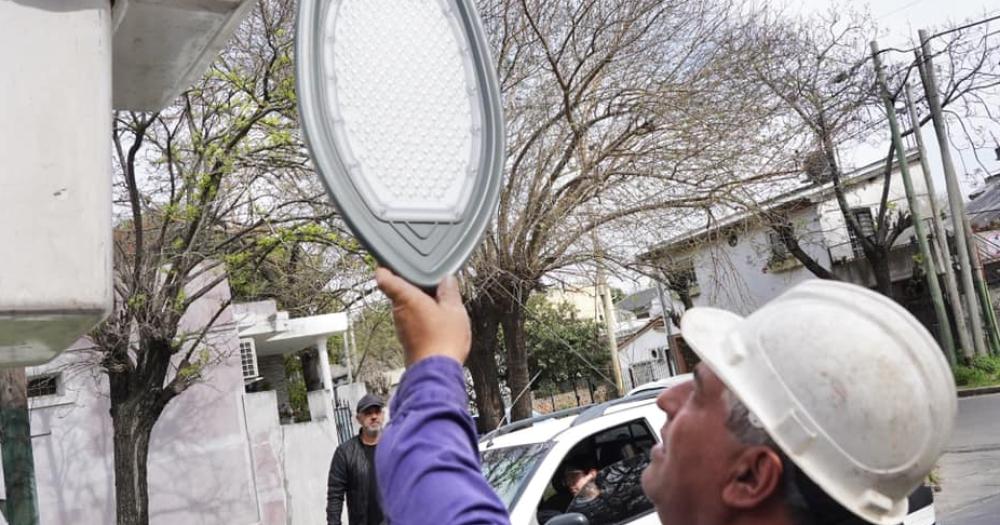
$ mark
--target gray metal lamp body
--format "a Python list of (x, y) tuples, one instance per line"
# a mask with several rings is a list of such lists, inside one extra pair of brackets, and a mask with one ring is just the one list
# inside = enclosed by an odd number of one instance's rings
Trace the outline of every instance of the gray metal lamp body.
[[(383, 264), (416, 285), (429, 289), (460, 268), (475, 249), (496, 208), (504, 163), (504, 132), (499, 87), (486, 39), (473, 3), (467, 0), (424, 0), (420, 2), (391, 3), (365, 0), (302, 0), (299, 5), (296, 41), (296, 70), (299, 107), (305, 138), (315, 166), (332, 199), (358, 240)], [(439, 25), (414, 23), (405, 37), (425, 38), (440, 49), (454, 43), (454, 53), (402, 44), (407, 38), (399, 38), (400, 9), (435, 19)], [(432, 115), (428, 109), (453, 102), (444, 92), (468, 94), (467, 113), (457, 112), (450, 127), (435, 122), (433, 117), (414, 120), (413, 115)], [(439, 139), (467, 146), (456, 154), (425, 155), (421, 140), (429, 144)], [(415, 59), (463, 73), (450, 77), (443, 71), (413, 68)], [(370, 113), (373, 118), (399, 116), (399, 125), (379, 128), (367, 120)], [(383, 82), (372, 82), (377, 77), (397, 85), (423, 86), (425, 90), (386, 90)], [(359, 61), (358, 53), (370, 51), (385, 60)], [(438, 173), (458, 173), (458, 177), (436, 179)], [(434, 202), (434, 198), (451, 198), (451, 205)], [(358, 30), (358, 19), (372, 22)], [(388, 142), (380, 130), (399, 140)], [(394, 16), (375, 16), (380, 9)], [(374, 78), (368, 68), (381, 68)], [(422, 195), (426, 202), (412, 206)], [(462, 79), (460, 89), (451, 79)], [(443, 45), (440, 33), (448, 33)], [(425, 89), (439, 84), (441, 90)], [(468, 113), (467, 127), (461, 118)], [(397, 67), (402, 77), (394, 78)], [(427, 146), (430, 152), (443, 151)]]

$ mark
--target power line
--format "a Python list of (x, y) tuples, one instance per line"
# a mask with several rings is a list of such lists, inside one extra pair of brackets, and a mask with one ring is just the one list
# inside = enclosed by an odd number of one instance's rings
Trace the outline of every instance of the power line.
[[(1000, 20), (1000, 14), (998, 14), (982, 20), (933, 34), (928, 38), (932, 39), (952, 33), (960, 31), (980, 25), (988, 23), (992, 21)], [(910, 50), (912, 53), (913, 49)]]

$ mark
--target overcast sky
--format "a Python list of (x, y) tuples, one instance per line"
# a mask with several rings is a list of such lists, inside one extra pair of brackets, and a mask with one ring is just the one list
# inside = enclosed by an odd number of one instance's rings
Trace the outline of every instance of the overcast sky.
[[(845, 5), (867, 10), (873, 16), (884, 33), (879, 39), (880, 47), (905, 47), (916, 42), (918, 29), (927, 29), (931, 32), (1000, 14), (1000, 2), (994, 0), (849, 0), (834, 2), (827, 0), (776, 0), (775, 4), (782, 5), (788, 13), (808, 14), (825, 11), (832, 5)], [(992, 147), (978, 150), (978, 161), (971, 149), (955, 152), (956, 169), (966, 195), (982, 185), (983, 178), (988, 174), (1000, 174), (1000, 162), (996, 161)], [(945, 187), (939, 164), (940, 155), (934, 146), (935, 142), (932, 125), (928, 124), (923, 129), (924, 139), (930, 149), (928, 153), (937, 181), (937, 189), (941, 192)], [(878, 158), (879, 150), (865, 148), (851, 153), (842, 152), (846, 157), (844, 162), (862, 165)], [(1000, 138), (1000, 128), (994, 125), (996, 135)], [(991, 23), (995, 27), (1000, 27), (1000, 21)], [(921, 91), (917, 85), (917, 94)]]
[[(890, 32), (886, 37), (886, 45), (899, 45), (906, 42), (911, 36), (915, 39), (916, 31), (923, 28), (932, 29), (967, 20), (983, 18), (984, 13), (998, 14), (1000, 6), (996, 1), (978, 0), (874, 0), (869, 2), (855, 0), (835, 3), (836, 5), (852, 5), (860, 7), (868, 6), (868, 10), (876, 19), (879, 26)], [(827, 0), (781, 0), (787, 8), (804, 13), (827, 10), (834, 2)]]
[[(861, 10), (867, 9), (884, 33), (878, 38), (881, 48), (896, 47), (907, 47), (917, 41), (917, 29), (927, 29), (934, 33), (944, 27), (950, 27), (1000, 14), (1000, 0), (844, 0), (758, 0), (773, 5), (783, 6), (783, 10), (790, 15), (808, 15), (828, 10), (832, 5), (843, 6), (853, 6)], [(978, 151), (979, 159), (985, 167), (980, 166), (971, 150), (953, 151), (961, 185), (965, 196), (981, 186), (986, 173), (1000, 174), (1000, 162), (996, 161), (992, 146)], [(943, 197), (945, 185), (940, 159), (932, 126), (928, 124), (923, 129), (924, 140), (929, 149), (928, 154), (938, 194)], [(887, 143), (885, 148), (862, 147), (853, 152), (840, 151), (844, 164), (862, 165), (884, 157)], [(621, 280), (611, 284), (629, 291), (642, 288), (646, 285), (645, 279), (640, 283)], [(990, 24), (995, 29), (1000, 27), (1000, 20)], [(1000, 127), (994, 126), (996, 135), (1000, 138)], [(916, 88), (918, 93), (922, 91), (918, 84)], [(888, 142), (888, 129), (885, 133)]]

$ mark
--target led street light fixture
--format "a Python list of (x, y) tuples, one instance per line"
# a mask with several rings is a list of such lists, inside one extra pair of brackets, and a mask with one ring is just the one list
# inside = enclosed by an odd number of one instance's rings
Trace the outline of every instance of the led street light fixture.
[(296, 43), (298, 94), (303, 130), (315, 164), (331, 196), (356, 236), (379, 260), (415, 284), (430, 288), (463, 264), (477, 244), (496, 207), (503, 162), (503, 122), (498, 84), (486, 40), (472, 1), (465, 0), (301, 0)]

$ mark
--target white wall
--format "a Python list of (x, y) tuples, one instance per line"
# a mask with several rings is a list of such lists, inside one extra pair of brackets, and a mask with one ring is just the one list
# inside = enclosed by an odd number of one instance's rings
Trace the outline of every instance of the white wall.
[[(237, 352), (236, 358), (211, 371), (206, 384), (195, 385), (168, 405), (152, 432), (148, 466), (151, 523), (232, 524), (259, 524), (246, 435), (243, 426), (241, 397), (242, 383)], [(86, 356), (81, 350), (62, 356), (43, 370), (62, 369), (64, 394), (55, 398), (33, 398), (31, 414), (41, 524), (92, 523), (114, 523), (113, 441), (106, 380), (92, 369), (76, 368), (71, 360)], [(231, 388), (235, 381), (239, 389)]]
[[(796, 283), (815, 277), (807, 269), (800, 265), (779, 271), (766, 270), (771, 254), (768, 231), (757, 224), (736, 233), (735, 247), (730, 245), (728, 234), (700, 245), (698, 250), (692, 253), (700, 292), (692, 298), (695, 306), (710, 306), (722, 308), (746, 315)], [(804, 250), (825, 266), (829, 266), (829, 257), (817, 233), (820, 229), (817, 216), (812, 209), (805, 209), (791, 214), (789, 218), (801, 238), (800, 244)]]
[[(822, 231), (826, 242), (830, 249), (834, 260), (854, 257), (845, 219), (835, 198), (831, 197), (817, 206)], [(871, 181), (850, 187), (845, 193), (845, 198), (850, 207), (868, 207), (872, 209), (873, 217), (877, 219), (877, 209), (880, 203), (883, 189), (883, 178), (879, 176)], [(915, 193), (921, 205), (919, 211), (926, 220), (931, 215), (924, 175), (918, 161), (908, 165)], [(902, 178), (897, 170), (894, 174), (889, 189), (890, 212), (909, 209)], [(903, 233), (896, 244), (908, 243), (909, 236)]]
[(288, 425), (283, 426), (284, 470), (289, 498), (288, 511), (293, 525), (326, 525), (325, 509), (329, 468), (334, 452), (338, 444), (336, 428), (331, 420), (326, 421)]
[(246, 394), (248, 430), (252, 444), (253, 460), (262, 512), (262, 524), (325, 525), (325, 517), (327, 480), (333, 453), (338, 445), (336, 427), (331, 419), (279, 426), (277, 414), (277, 401), (273, 391)]
[[(748, 314), (794, 285), (802, 281), (816, 278), (807, 268), (794, 262), (788, 267), (775, 271), (766, 267), (770, 256), (768, 230), (758, 223), (752, 222), (736, 233), (736, 246), (730, 246), (728, 232), (717, 239), (705, 241), (692, 250), (675, 252), (676, 256), (692, 255), (699, 284), (699, 293), (692, 298), (695, 306), (712, 306), (731, 310), (741, 314)], [(821, 265), (829, 269), (838, 257), (854, 257), (845, 220), (833, 193), (829, 191), (817, 205), (790, 213), (789, 219), (793, 224), (801, 247)], [(883, 177), (879, 176), (871, 180), (850, 187), (845, 196), (851, 207), (877, 206), (881, 197)], [(921, 198), (921, 211), (926, 219), (930, 215), (923, 175), (918, 162), (909, 165), (915, 193)], [(897, 170), (893, 175), (889, 197), (893, 212), (908, 209), (902, 179)], [(908, 244), (912, 229), (900, 235), (896, 245)]]
[[(206, 371), (205, 379), (170, 402), (152, 432), (148, 465), (150, 520), (152, 524), (257, 525), (324, 525), (326, 484), (330, 460), (337, 444), (337, 434), (332, 419), (285, 426), (279, 424), (275, 392), (245, 394), (235, 323), (228, 308), (205, 340), (220, 361)], [(81, 342), (48, 365), (28, 369), (29, 376), (58, 372), (62, 377), (58, 394), (29, 399), (41, 523), (45, 525), (115, 523), (112, 429), (106, 378), (94, 364), (99, 357), (85, 340)], [(230, 295), (224, 283), (193, 305), (180, 325), (189, 331), (213, 315), (217, 306)], [(320, 415), (323, 395), (331, 403), (327, 391), (310, 392), (310, 406)]]

